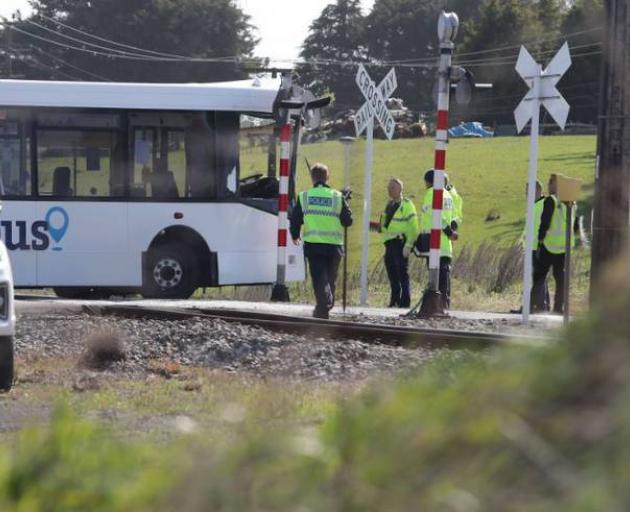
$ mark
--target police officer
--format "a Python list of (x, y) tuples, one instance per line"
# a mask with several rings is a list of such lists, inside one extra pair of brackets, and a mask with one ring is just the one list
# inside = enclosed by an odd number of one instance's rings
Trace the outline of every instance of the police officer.
[(388, 184), (388, 192), (390, 199), (380, 219), (380, 230), (385, 249), (385, 264), (390, 284), (391, 291), (389, 307), (410, 308), (410, 283), (408, 271), (409, 257), (418, 234), (418, 222), (416, 209), (411, 200), (403, 197), (403, 182), (393, 177)]
[[(443, 305), (444, 309), (450, 309), (450, 272), (453, 253), (453, 248), (452, 241), (457, 240), (458, 236), (457, 231), (457, 225), (454, 220), (453, 205), (453, 200), (451, 194), (445, 189), (443, 193), (442, 218), (442, 229), (440, 246), (441, 250), (439, 278), (439, 291), (441, 292)], [(420, 216), (420, 234), (419, 241), (421, 255), (428, 256), (430, 234), (432, 229), (432, 219), (433, 191), (434, 171), (431, 169), (425, 173), (424, 178), (426, 190)], [(422, 242), (423, 237), (426, 242)]]
[(549, 195), (544, 199), (538, 232), (538, 245), (534, 275), (534, 283), (532, 293), (533, 297), (540, 297), (544, 292), (548, 272), (551, 267), (555, 282), (554, 312), (562, 315), (564, 307), (564, 296), (563, 292), (565, 275), (564, 271), (566, 244), (566, 232), (567, 210), (566, 205), (559, 201), (557, 197), (557, 176), (552, 174), (548, 183)]
[(327, 319), (334, 304), (336, 278), (340, 261), (343, 255), (344, 227), (352, 226), (352, 213), (342, 193), (329, 187), (328, 183), (330, 175), (328, 167), (319, 162), (310, 169), (313, 186), (310, 190), (300, 193), (291, 217), (290, 230), (294, 245), (300, 244), (300, 234), (303, 226), (304, 253), (308, 261), (316, 300), (316, 306), (313, 313), (313, 317)]

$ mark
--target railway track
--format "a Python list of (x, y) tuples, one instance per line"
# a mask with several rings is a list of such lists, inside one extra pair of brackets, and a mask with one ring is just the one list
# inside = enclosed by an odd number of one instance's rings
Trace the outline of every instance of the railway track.
[(423, 328), (408, 326), (398, 326), (374, 323), (350, 322), (335, 320), (325, 320), (276, 314), (220, 309), (180, 309), (119, 305), (107, 305), (103, 306), (84, 306), (83, 311), (89, 314), (103, 316), (117, 316), (129, 318), (148, 318), (156, 320), (184, 320), (194, 318), (212, 318), (224, 321), (260, 327), (271, 331), (298, 334), (303, 336), (320, 338), (361, 340), (370, 343), (397, 346), (412, 349), (417, 347), (428, 348), (470, 349), (479, 350), (504, 345), (542, 345), (549, 341), (544, 337), (481, 332)]

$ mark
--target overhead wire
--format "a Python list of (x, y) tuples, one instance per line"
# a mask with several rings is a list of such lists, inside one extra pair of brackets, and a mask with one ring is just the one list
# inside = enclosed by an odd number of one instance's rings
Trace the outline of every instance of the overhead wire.
[[(486, 54), (493, 53), (520, 48), (523, 44), (527, 44), (533, 42), (545, 42), (562, 39), (570, 39), (577, 36), (598, 31), (603, 30), (602, 26), (590, 29), (544, 38), (533, 39), (529, 41), (525, 41), (521, 44), (489, 49), (458, 53), (458, 57)], [(400, 59), (387, 61), (389, 64), (393, 64), (409, 62), (412, 63), (417, 61), (419, 62), (433, 59), (433, 57), (420, 57), (422, 58), (408, 59)]]
[[(113, 59), (118, 59), (138, 61), (161, 62), (189, 62), (212, 63), (236, 63), (241, 59), (229, 57), (218, 57), (214, 58), (198, 57), (191, 57), (184, 60), (164, 57), (152, 57), (148, 56), (119, 53), (114, 53), (108, 50), (104, 51), (93, 49), (84, 48), (65, 43), (27, 31), (18, 27), (12, 26), (12, 30), (32, 38), (66, 49), (89, 54), (95, 56), (101, 56)], [(0, 25), (5, 25), (8, 23), (0, 21)]]
[(99, 74), (90, 71), (75, 65), (59, 57), (47, 52), (36, 46), (29, 45), (32, 49), (37, 51), (43, 55), (71, 68), (75, 70), (83, 73), (93, 78), (96, 78), (103, 81), (112, 81), (111, 79)]
[(38, 16), (51, 23), (53, 23), (72, 31), (94, 39), (103, 42), (129, 49), (158, 56), (166, 57), (181, 58), (185, 59), (189, 57), (181, 55), (170, 53), (154, 51), (155, 50), (146, 49), (130, 45), (102, 37), (76, 28), (66, 24), (58, 20), (49, 17), (39, 12)]
[(31, 56), (28, 56), (21, 61), (28, 65), (32, 65), (42, 70), (51, 72), (55, 74), (60, 75), (75, 81), (84, 81), (81, 78), (49, 65), (46, 64)]

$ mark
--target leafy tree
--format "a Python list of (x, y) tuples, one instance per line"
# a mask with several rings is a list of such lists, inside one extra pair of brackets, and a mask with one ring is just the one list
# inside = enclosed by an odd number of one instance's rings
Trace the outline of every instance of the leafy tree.
[[(513, 110), (527, 89), (514, 68), (520, 45), (527, 44), (528, 50), (535, 56), (540, 56), (544, 61), (548, 50), (555, 49), (559, 26), (562, 18), (559, 3), (554, 0), (486, 0), (480, 10), (479, 19), (467, 25), (467, 32), (464, 42), (462, 60), (467, 61), (466, 67), (471, 69), (479, 81), (493, 83), (492, 93), (478, 93), (472, 104), (467, 108), (458, 109), (458, 115), (462, 118), (473, 118), (490, 123), (495, 122), (513, 124)], [(550, 14), (547, 9), (551, 9), (555, 14)]]
[(600, 78), (602, 59), (600, 52), (605, 21), (603, 0), (578, 0), (571, 7), (562, 24), (562, 32), (566, 34), (578, 34), (570, 40), (570, 46), (577, 48), (571, 52), (575, 54), (572, 66), (559, 86), (567, 98), (571, 106), (571, 119), (577, 121), (597, 123), (598, 107), (596, 99), (599, 95)]
[(342, 62), (366, 60), (364, 18), (361, 9), (360, 0), (337, 0), (326, 7), (310, 27), (310, 32), (304, 43), (300, 56), (306, 63), (297, 68), (304, 84), (312, 84), (312, 89), (320, 93), (330, 91), (334, 92), (336, 108), (343, 109), (356, 106), (361, 101), (360, 94), (354, 83), (355, 66), (341, 64)]
[[(385, 61), (400, 61), (397, 70), (399, 81), (399, 88), (394, 95), (404, 98), (408, 106), (416, 110), (432, 112), (434, 108), (432, 97), (432, 92), (436, 77), (435, 63), (438, 57), (437, 22), (439, 14), (445, 5), (445, 1), (433, 0), (376, 0), (372, 11), (367, 19), (367, 38), (370, 58)], [(448, 10), (457, 12), (461, 20), (476, 19), (482, 0), (458, 0), (448, 2)], [(461, 42), (468, 26), (463, 23), (457, 40)]]
[[(202, 58), (250, 57), (257, 42), (249, 17), (229, 0), (33, 0), (34, 15), (16, 25), (16, 46), (30, 49), (31, 59), (25, 71), (29, 77), (50, 78), (71, 74), (89, 79), (90, 75), (75, 69), (80, 68), (117, 81), (215, 81), (238, 78), (244, 74), (231, 58), (228, 62), (216, 63), (153, 60), (149, 57), (138, 60), (121, 58), (108, 42), (95, 40), (49, 21), (50, 18), (90, 34), (132, 46), (170, 54)], [(94, 51), (94, 53), (73, 50), (20, 33), (18, 29), (58, 43)], [(147, 54), (132, 49), (117, 47), (125, 52)], [(61, 33), (73, 37), (75, 41), (60, 36)], [(32, 23), (48, 27), (52, 32)], [(101, 50), (87, 42), (102, 46)]]

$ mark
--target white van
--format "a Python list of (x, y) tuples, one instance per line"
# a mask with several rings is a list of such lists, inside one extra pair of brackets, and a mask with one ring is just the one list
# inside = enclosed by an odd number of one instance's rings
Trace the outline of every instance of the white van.
[(15, 315), (13, 287), (13, 279), (10, 258), (5, 246), (1, 241), (0, 243), (0, 391), (8, 391), (12, 386), (14, 374), (14, 353)]

